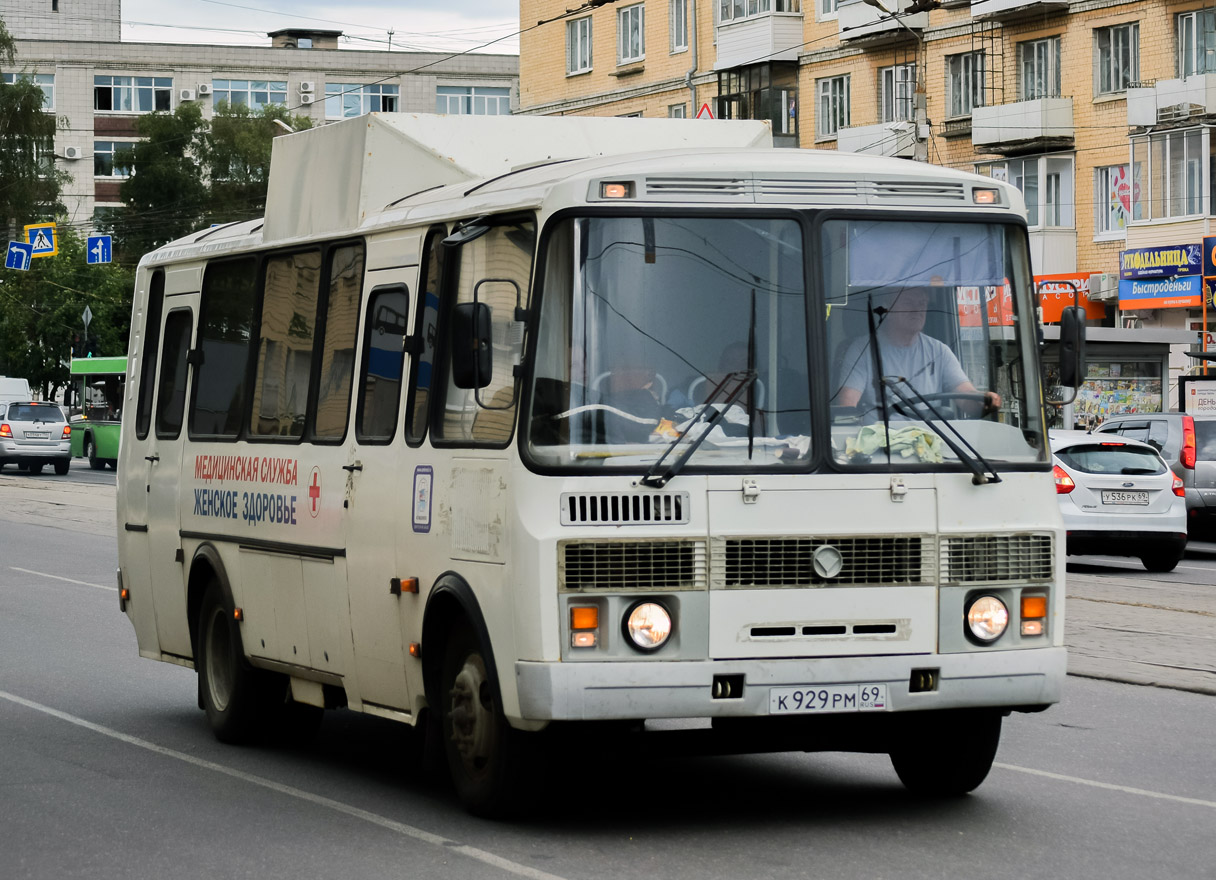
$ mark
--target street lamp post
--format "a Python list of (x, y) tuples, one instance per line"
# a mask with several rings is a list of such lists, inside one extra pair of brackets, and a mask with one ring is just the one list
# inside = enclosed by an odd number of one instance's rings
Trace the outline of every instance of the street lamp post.
[[(913, 160), (928, 162), (928, 131), (926, 81), (925, 67), (927, 62), (924, 37), (904, 22), (898, 13), (888, 9), (878, 0), (862, 0), (865, 4), (878, 10), (893, 19), (916, 39), (918, 46), (915, 89), (913, 97), (914, 151)], [(935, 8), (938, 4), (913, 0), (912, 11), (926, 11), (930, 8)]]

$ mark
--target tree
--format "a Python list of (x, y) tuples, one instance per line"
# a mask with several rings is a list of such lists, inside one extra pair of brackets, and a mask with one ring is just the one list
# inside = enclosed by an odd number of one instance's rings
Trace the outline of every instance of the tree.
[(83, 336), (82, 314), (86, 305), (94, 315), (88, 333), (98, 341), (94, 354), (121, 354), (127, 350), (133, 271), (118, 264), (86, 264), (86, 240), (65, 225), (58, 228), (58, 255), (33, 260), (29, 272), (7, 271), (0, 286), (0, 373), (24, 377), (49, 400), (69, 383), (68, 364), (75, 336)]
[[(50, 219), (63, 210), (59, 202), (60, 188), (71, 176), (54, 168), (53, 154), (55, 117), (43, 111), (43, 93), (41, 88), (30, 80), (18, 78), (14, 84), (0, 84), (0, 182), (0, 233), (5, 241), (16, 238), (25, 224)], [(15, 42), (0, 20), (0, 63), (11, 70), (17, 59)]]
[(133, 174), (122, 183), (121, 196), (125, 209), (112, 225), (120, 252), (126, 257), (136, 259), (144, 253), (197, 230), (203, 223), (207, 191), (196, 156), (201, 152), (206, 125), (199, 107), (193, 103), (181, 103), (173, 113), (153, 113), (139, 117), (138, 132), (142, 139), (130, 148), (116, 151), (114, 164), (133, 168)]
[(245, 105), (231, 105), (221, 101), (216, 106), (209, 133), (203, 138), (200, 156), (210, 184), (207, 206), (208, 221), (214, 223), (226, 223), (259, 218), (264, 215), (273, 139), (286, 132), (284, 127), (297, 131), (311, 127), (311, 119), (292, 115), (283, 105), (269, 104), (254, 112)]

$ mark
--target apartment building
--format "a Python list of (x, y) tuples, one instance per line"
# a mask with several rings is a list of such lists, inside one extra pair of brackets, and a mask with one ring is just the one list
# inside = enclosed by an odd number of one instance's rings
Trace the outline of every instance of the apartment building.
[(130, 170), (114, 164), (114, 153), (137, 138), (137, 121), (142, 114), (172, 110), (186, 102), (196, 102), (208, 118), (219, 101), (259, 108), (270, 103), (284, 104), (295, 114), (309, 116), (314, 125), (375, 111), (508, 114), (517, 102), (518, 56), (471, 53), (450, 58), (442, 54), (339, 49), (342, 32), (305, 27), (272, 32), (265, 47), (121, 42), (121, 0), (0, 0), (0, 17), (17, 42), (17, 68), (0, 71), (5, 83), (19, 76), (31, 78), (43, 88), (45, 109), (58, 119), (54, 148), (57, 165), (73, 177), (62, 193), (71, 223), (82, 230), (92, 226), (95, 213), (120, 207), (119, 190)]

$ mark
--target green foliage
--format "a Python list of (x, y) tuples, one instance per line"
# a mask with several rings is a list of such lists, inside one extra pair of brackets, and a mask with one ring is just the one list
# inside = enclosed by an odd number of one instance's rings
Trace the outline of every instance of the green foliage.
[(118, 264), (87, 265), (86, 239), (67, 226), (58, 226), (58, 256), (34, 259), (28, 272), (4, 270), (0, 278), (0, 374), (23, 377), (49, 397), (68, 384), (68, 365), (74, 336), (84, 333), (82, 315), (87, 305), (93, 315), (89, 334), (97, 338), (99, 352), (108, 355), (126, 353), (134, 271)]

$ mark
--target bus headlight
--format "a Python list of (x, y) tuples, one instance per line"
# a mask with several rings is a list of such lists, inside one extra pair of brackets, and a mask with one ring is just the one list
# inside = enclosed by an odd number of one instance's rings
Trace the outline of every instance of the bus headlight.
[(993, 595), (981, 595), (973, 600), (968, 607), (966, 614), (966, 621), (971, 637), (983, 643), (990, 643), (999, 638), (1005, 631), (1009, 622), (1009, 614), (1008, 609), (1003, 601)]
[(644, 601), (636, 604), (628, 611), (624, 621), (624, 631), (635, 648), (645, 652), (656, 651), (666, 643), (672, 634), (673, 626), (671, 615), (665, 607), (657, 602)]

